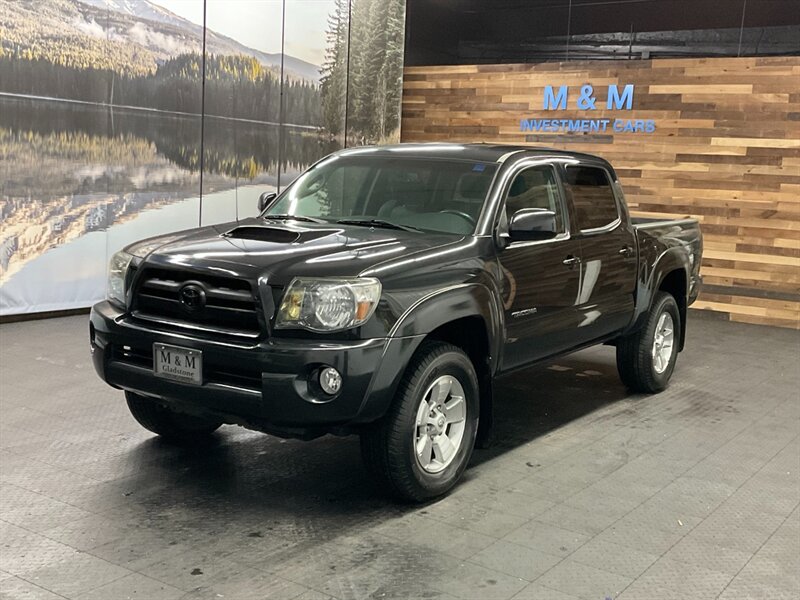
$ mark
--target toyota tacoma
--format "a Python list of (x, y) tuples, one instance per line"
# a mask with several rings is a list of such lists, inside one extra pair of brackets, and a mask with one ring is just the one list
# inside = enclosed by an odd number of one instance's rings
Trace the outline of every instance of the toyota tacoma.
[(699, 294), (702, 239), (697, 220), (631, 219), (613, 166), (599, 157), (557, 150), (478, 144), (404, 144), (342, 150), (315, 163), (280, 194), (261, 194), (258, 217), (185, 231), (134, 243), (111, 258), (107, 299), (92, 307), (89, 336), (95, 369), (108, 384), (124, 391), (132, 416), (146, 429), (178, 442), (193, 442), (208, 436), (223, 424), (233, 424), (279, 436), (309, 439), (325, 434), (360, 434), (363, 458), (371, 475), (398, 498), (418, 502), (446, 493), (459, 480), (476, 445), (487, 444), (491, 436), (494, 380), (506, 373), (596, 344), (614, 345), (620, 378), (632, 392), (653, 393), (666, 388), (686, 338), (687, 308)]

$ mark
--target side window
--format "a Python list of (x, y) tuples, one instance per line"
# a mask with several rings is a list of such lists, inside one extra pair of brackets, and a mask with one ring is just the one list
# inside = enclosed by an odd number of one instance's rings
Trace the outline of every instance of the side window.
[(559, 197), (559, 193), (553, 169), (549, 167), (531, 167), (520, 172), (514, 179), (509, 189), (506, 200), (506, 217), (509, 222), (514, 213), (521, 209), (530, 208), (537, 208), (555, 211), (558, 233), (565, 230), (562, 204)]
[(583, 166), (566, 167), (566, 182), (574, 204), (579, 229), (583, 231), (604, 227), (609, 225), (619, 218), (619, 213), (612, 186), (605, 171), (599, 168)]

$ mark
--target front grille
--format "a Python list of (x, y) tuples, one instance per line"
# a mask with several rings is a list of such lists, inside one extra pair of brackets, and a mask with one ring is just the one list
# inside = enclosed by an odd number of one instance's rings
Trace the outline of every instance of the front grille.
[(191, 329), (196, 332), (254, 338), (259, 336), (261, 331), (258, 302), (250, 284), (244, 280), (160, 269), (146, 269), (139, 277), (133, 294), (132, 311), (134, 318), (159, 323), (161, 327)]
[(114, 345), (112, 348), (111, 356), (113, 360), (130, 364), (149, 369), (153, 369), (153, 357), (152, 350), (148, 351), (141, 348), (135, 348), (127, 345), (119, 346)]

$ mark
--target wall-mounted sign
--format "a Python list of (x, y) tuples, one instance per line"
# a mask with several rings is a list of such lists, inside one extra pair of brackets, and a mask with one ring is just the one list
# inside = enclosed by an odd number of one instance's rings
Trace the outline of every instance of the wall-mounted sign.
[[(604, 103), (597, 97), (591, 84), (586, 84), (580, 87), (578, 97), (574, 99), (574, 107), (570, 107), (570, 91), (568, 85), (562, 85), (557, 88), (549, 84), (544, 87), (542, 102), (542, 108), (547, 111), (574, 110), (593, 111), (599, 108), (609, 110), (632, 110), (635, 90), (634, 84), (626, 84), (622, 88), (614, 83), (609, 85)], [(520, 120), (520, 130), (524, 132), (583, 133), (604, 133), (608, 132), (625, 133), (653, 133), (656, 128), (654, 120), (635, 119), (583, 118), (562, 119), (546, 118), (529, 118)], [(598, 108), (598, 101), (602, 102)]]

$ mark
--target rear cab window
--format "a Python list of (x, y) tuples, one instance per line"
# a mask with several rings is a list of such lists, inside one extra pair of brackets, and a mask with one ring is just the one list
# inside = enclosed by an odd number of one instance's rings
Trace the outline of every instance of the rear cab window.
[(619, 206), (611, 182), (605, 169), (598, 167), (580, 165), (566, 167), (566, 187), (571, 196), (575, 210), (578, 228), (582, 232), (590, 232), (607, 228), (619, 222), (620, 217)]

